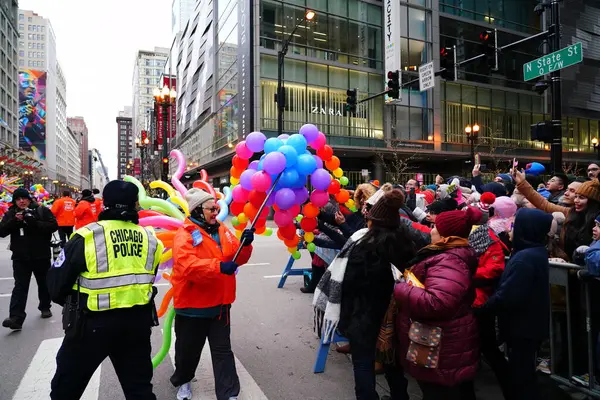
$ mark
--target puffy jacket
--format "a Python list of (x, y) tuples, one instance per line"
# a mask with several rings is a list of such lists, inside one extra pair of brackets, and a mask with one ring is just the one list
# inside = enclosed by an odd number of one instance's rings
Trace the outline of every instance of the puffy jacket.
[[(235, 301), (236, 291), (236, 275), (227, 275), (220, 272), (220, 261), (231, 261), (240, 245), (239, 240), (222, 223), (219, 228), (220, 247), (210, 235), (197, 225), (187, 218), (185, 222), (175, 235), (173, 250), (173, 270), (171, 280), (174, 292), (174, 308), (179, 309), (199, 309), (231, 304)], [(236, 262), (240, 265), (246, 264), (252, 254), (252, 246), (246, 246), (240, 253)], [(192, 234), (197, 229), (202, 236), (201, 242), (195, 246)]]
[(397, 284), (394, 293), (399, 309), (396, 325), (396, 330), (400, 345), (400, 358), (404, 360), (409, 344), (408, 333), (412, 320), (442, 328), (441, 348), (438, 369), (429, 369), (404, 361), (408, 372), (417, 380), (446, 386), (453, 386), (461, 382), (474, 379), (477, 372), (480, 352), (477, 325), (471, 307), (474, 296), (471, 280), (471, 276), (477, 265), (477, 260), (474, 250), (469, 247), (458, 247), (436, 253), (413, 266), (412, 271), (424, 285), (425, 289), (403, 283)]
[(87, 198), (81, 200), (77, 205), (74, 212), (76, 220), (75, 225), (75, 229), (77, 230), (85, 226), (98, 220), (98, 214), (95, 203), (95, 199), (93, 197), (89, 199)]
[(20, 211), (16, 206), (12, 206), (4, 215), (0, 224), (0, 237), (6, 237), (10, 235), (10, 249), (12, 252), (12, 260), (36, 260), (43, 259), (47, 262), (51, 256), (51, 243), (52, 233), (56, 231), (58, 227), (55, 217), (49, 209), (32, 202), (29, 207), (34, 220), (26, 221), (19, 221), (16, 217), (16, 213)]
[(63, 197), (54, 201), (51, 210), (55, 216), (58, 224), (58, 226), (75, 226), (75, 215), (76, 201), (70, 197)]

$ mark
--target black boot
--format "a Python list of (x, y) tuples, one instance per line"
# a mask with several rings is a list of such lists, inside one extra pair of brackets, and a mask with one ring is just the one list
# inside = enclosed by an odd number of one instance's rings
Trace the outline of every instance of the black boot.
[(325, 271), (325, 267), (317, 267), (313, 265), (312, 268), (312, 275), (311, 279), (309, 283), (306, 287), (303, 287), (300, 289), (302, 293), (314, 293), (315, 290), (317, 286)]
[(7, 318), (3, 321), (2, 326), (8, 328), (12, 330), (21, 330), (22, 328), (22, 323), (13, 318)]

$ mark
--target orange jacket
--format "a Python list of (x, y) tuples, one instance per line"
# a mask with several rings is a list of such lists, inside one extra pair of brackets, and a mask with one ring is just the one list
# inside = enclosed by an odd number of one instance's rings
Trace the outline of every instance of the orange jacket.
[(55, 216), (57, 220), (59, 226), (75, 226), (75, 215), (76, 201), (69, 197), (63, 197), (54, 201), (51, 210)]
[(85, 200), (81, 200), (76, 207), (74, 212), (76, 220), (75, 225), (76, 230), (98, 220), (95, 203), (91, 203)]
[[(173, 248), (173, 258), (174, 260), (171, 281), (173, 288), (174, 307), (178, 309), (191, 308), (206, 308), (231, 304), (235, 301), (236, 291), (236, 275), (227, 275), (220, 272), (220, 261), (231, 261), (240, 245), (239, 241), (229, 229), (222, 224), (219, 228), (220, 248), (212, 237), (201, 228), (187, 218), (183, 227), (179, 228), (175, 236)], [(236, 261), (240, 265), (246, 264), (252, 254), (252, 246), (246, 246), (240, 253)], [(197, 230), (201, 233), (202, 241), (195, 246), (192, 233)]]
[(95, 203), (96, 210), (96, 214), (98, 215), (102, 212), (104, 208), (103, 203), (103, 199), (96, 198)]

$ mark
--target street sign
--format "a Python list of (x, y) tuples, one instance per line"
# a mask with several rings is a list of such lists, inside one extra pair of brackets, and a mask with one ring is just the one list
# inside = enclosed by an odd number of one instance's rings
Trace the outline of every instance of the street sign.
[(419, 83), (421, 92), (425, 91), (434, 87), (435, 80), (434, 77), (434, 66), (433, 61), (428, 63), (424, 64), (419, 67)]
[(582, 43), (580, 42), (562, 49), (527, 63), (523, 65), (524, 81), (528, 81), (550, 73), (582, 62), (583, 58), (582, 49)]

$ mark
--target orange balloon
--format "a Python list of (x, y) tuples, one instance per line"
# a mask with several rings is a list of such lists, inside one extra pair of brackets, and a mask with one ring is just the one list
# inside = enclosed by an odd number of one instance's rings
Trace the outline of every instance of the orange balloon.
[(173, 287), (171, 287), (166, 293), (161, 303), (160, 307), (157, 311), (157, 315), (159, 318), (163, 316), (166, 312), (168, 309), (169, 304), (173, 296)]
[(312, 218), (316, 218), (320, 212), (318, 207), (314, 206), (313, 204), (309, 202), (310, 203), (305, 204), (303, 208), (303, 213), (304, 217)]
[(158, 232), (156, 235), (158, 239), (164, 242), (165, 241), (170, 241), (172, 242), (175, 236), (176, 232), (177, 231), (167, 231), (165, 232)]
[(262, 226), (260, 227), (256, 227), (256, 229), (255, 233), (261, 235), (259, 234), (263, 234), (266, 230), (266, 226)]
[(299, 242), (299, 238), (298, 236), (294, 236), (293, 239), (288, 239), (284, 240), (285, 245), (289, 248), (295, 247), (297, 246)]
[(255, 216), (256, 218), (257, 212), (258, 210), (250, 203), (246, 203), (246, 204), (244, 207), (244, 213), (249, 219), (254, 220)]
[(343, 204), (347, 202), (350, 198), (350, 196), (349, 192), (345, 189), (341, 189), (335, 196), (335, 197), (338, 202), (339, 203)]
[(238, 170), (237, 168), (232, 166), (230, 169), (230, 173), (231, 177), (239, 179), (243, 171)]
[(234, 227), (236, 230), (241, 231), (245, 229), (248, 223), (249, 222), (243, 222), (245, 223), (241, 223)]
[(340, 161), (338, 157), (336, 156), (332, 156), (331, 160), (325, 161), (325, 165), (328, 170), (333, 171), (340, 167)]

